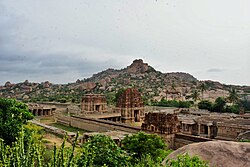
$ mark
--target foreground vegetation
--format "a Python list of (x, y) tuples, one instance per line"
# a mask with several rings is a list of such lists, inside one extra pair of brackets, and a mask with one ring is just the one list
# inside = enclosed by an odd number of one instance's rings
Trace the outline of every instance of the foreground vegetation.
[[(165, 145), (161, 139), (161, 138), (154, 135), (149, 135), (144, 133), (140, 133), (126, 138), (123, 143), (125, 147), (119, 147), (110, 137), (102, 135), (96, 135), (94, 136), (79, 148), (77, 145), (77, 140), (74, 141), (71, 147), (65, 147), (66, 137), (60, 148), (54, 147), (53, 152), (46, 156), (46, 149), (42, 142), (32, 137), (34, 133), (25, 142), (25, 131), (22, 130), (18, 139), (12, 143), (12, 146), (6, 145), (2, 139), (0, 139), (0, 165), (6, 167), (10, 167), (14, 166), (19, 167), (40, 167), (45, 166), (50, 167), (54, 166), (63, 167), (99, 167), (103, 166), (118, 167), (160, 167), (162, 160), (171, 152), (164, 149)], [(177, 159), (168, 161), (166, 166), (173, 167), (197, 166), (206, 167), (209, 165), (197, 157), (191, 157), (187, 154), (178, 156)], [(146, 143), (151, 144), (150, 149), (145, 145)]]

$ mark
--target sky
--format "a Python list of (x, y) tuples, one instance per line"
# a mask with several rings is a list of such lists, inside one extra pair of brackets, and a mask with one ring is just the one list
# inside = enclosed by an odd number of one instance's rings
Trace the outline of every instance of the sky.
[(49, 81), (53, 83), (68, 83), (91, 76), (95, 73), (102, 71), (108, 68), (121, 69), (131, 64), (134, 59), (142, 59), (157, 70), (164, 72), (186, 72), (201, 80), (212, 80), (227, 84), (250, 85), (250, 0), (146, 0), (135, 1), (131, 0), (11, 0), (0, 0), (0, 85), (4, 85), (7, 80), (13, 83), (23, 82), (27, 79), (32, 82), (38, 82)]

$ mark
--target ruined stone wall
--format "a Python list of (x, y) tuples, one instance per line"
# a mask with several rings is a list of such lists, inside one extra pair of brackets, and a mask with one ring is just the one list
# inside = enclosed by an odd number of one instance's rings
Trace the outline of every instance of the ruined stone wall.
[(141, 129), (140, 127), (136, 127), (121, 123), (114, 122), (105, 120), (96, 119), (79, 117), (78, 116), (74, 116), (68, 117), (70, 116), (55, 115), (56, 120), (59, 122), (63, 122), (67, 123), (68, 121), (68, 125), (89, 131), (96, 132), (103, 132), (111, 130), (118, 130), (127, 132), (134, 133), (141, 131)]
[(142, 129), (157, 133), (164, 134), (174, 134), (179, 132), (180, 130), (180, 122), (178, 119), (177, 114), (167, 114), (158, 112), (156, 113), (148, 113), (145, 115), (145, 119), (143, 124), (142, 122)]
[(217, 136), (216, 138), (225, 138), (233, 140), (237, 140), (238, 135), (241, 133), (243, 133), (249, 130), (250, 130), (250, 128), (246, 126), (229, 125), (229, 124), (218, 123), (218, 127)]
[(176, 135), (175, 133), (174, 141), (174, 145), (173, 149), (175, 149), (175, 150), (179, 148), (192, 143), (201, 142), (211, 141), (214, 139), (210, 139), (202, 137), (190, 135), (178, 133)]

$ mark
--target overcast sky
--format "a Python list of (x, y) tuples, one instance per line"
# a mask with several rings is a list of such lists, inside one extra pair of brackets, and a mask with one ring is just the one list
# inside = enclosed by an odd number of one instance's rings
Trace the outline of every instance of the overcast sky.
[(119, 69), (128, 66), (135, 59), (141, 58), (156, 69), (162, 72), (170, 72), (174, 71), (190, 73), (200, 80), (213, 80), (228, 84), (250, 85), (250, 0), (244, 0), (142, 0), (138, 1), (130, 0), (70, 0), (0, 0), (0, 86), (7, 81), (18, 83), (27, 79), (34, 82), (39, 82), (48, 80), (54, 83), (68, 83), (91, 76), (96, 73), (109, 68)]

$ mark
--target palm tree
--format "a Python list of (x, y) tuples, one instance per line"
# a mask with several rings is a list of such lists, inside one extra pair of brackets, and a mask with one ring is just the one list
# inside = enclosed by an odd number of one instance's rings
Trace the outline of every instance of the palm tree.
[(236, 90), (233, 88), (230, 90), (229, 91), (229, 95), (228, 99), (232, 104), (233, 102), (233, 106), (237, 101), (238, 103), (239, 97), (239, 95), (238, 95)]
[(202, 101), (204, 97), (203, 95), (205, 91), (206, 93), (207, 87), (207, 86), (204, 82), (200, 84), (199, 88), (201, 92), (202, 96)]
[(191, 96), (195, 103), (199, 98), (199, 92), (196, 90), (192, 91), (192, 92)]

